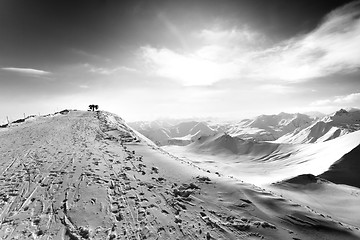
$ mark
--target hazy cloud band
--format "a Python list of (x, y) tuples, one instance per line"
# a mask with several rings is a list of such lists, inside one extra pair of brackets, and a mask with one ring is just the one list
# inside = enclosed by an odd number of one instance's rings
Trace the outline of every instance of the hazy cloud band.
[(34, 75), (48, 75), (52, 73), (47, 71), (37, 69), (27, 68), (8, 67), (5, 67), (0, 69), (7, 71), (20, 73)]

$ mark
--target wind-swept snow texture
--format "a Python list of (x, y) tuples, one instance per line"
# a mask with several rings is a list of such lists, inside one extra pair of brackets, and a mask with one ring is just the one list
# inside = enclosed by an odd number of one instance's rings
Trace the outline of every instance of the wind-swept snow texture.
[(360, 202), (359, 198), (360, 194), (360, 189), (351, 186), (335, 184), (316, 176), (309, 174), (304, 174), (284, 181), (273, 184), (267, 188), (299, 204), (307, 206), (325, 216), (330, 216), (335, 220), (349, 224), (355, 227), (360, 227), (360, 210), (359, 206)]
[(179, 159), (148, 142), (131, 129), (118, 117), (110, 113), (95, 112), (70, 111), (56, 116), (40, 117), (34, 121), (25, 122), (0, 133), (0, 239), (181, 239), (340, 239), (359, 239), (360, 235), (359, 230), (309, 209), (282, 198), (249, 184), (245, 184), (238, 180), (216, 174)]

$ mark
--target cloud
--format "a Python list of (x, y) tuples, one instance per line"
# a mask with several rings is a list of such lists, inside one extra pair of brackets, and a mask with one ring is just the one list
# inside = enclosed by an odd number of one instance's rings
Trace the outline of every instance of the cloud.
[(258, 49), (266, 40), (264, 36), (247, 28), (220, 29), (214, 30), (204, 29), (195, 34), (204, 44), (191, 52), (185, 52), (177, 51), (166, 48), (157, 48), (149, 46), (140, 47), (140, 54), (147, 65), (147, 70), (156, 75), (177, 80), (186, 85), (209, 85), (224, 79), (248, 79), (260, 81), (277, 80), (295, 82), (327, 76), (337, 73), (358, 71), (360, 67), (360, 1), (343, 6), (329, 13), (318, 27), (309, 33), (295, 37), (279, 43), (269, 48)]
[(312, 106), (323, 106), (328, 105), (332, 103), (332, 100), (328, 99), (322, 99), (324, 100), (319, 100), (315, 101), (310, 104)]
[(37, 75), (41, 76), (44, 75), (48, 75), (52, 73), (47, 71), (35, 69), (29, 68), (23, 68), (9, 67), (5, 67), (0, 69), (12, 72), (23, 73), (21, 74)]
[[(284, 80), (297, 80), (313, 78), (325, 76), (340, 72), (349, 72), (358, 70), (360, 66), (360, 0), (335, 10), (326, 16), (323, 22), (313, 31), (305, 35), (286, 41), (281, 45), (260, 53), (258, 58), (259, 62), (264, 64), (266, 73), (267, 71), (271, 77), (277, 77)], [(264, 71), (260, 71), (259, 75), (264, 74)]]
[(242, 28), (222, 29), (211, 30), (213, 29), (204, 29), (199, 32), (201, 33), (197, 33), (196, 36), (202, 39), (208, 44), (214, 44), (229, 45), (233, 46), (239, 44), (239, 43), (247, 45), (251, 45), (259, 43), (259, 40), (263, 39), (263, 37), (260, 33), (253, 31), (246, 27)]
[(85, 89), (89, 89), (91, 87), (87, 85), (79, 85), (79, 88)]
[(312, 106), (322, 106), (339, 105), (355, 105), (360, 106), (360, 93), (351, 93), (351, 94), (340, 96), (336, 96), (330, 99), (325, 99), (316, 101), (310, 104)]
[(334, 100), (333, 102), (335, 103), (342, 104), (356, 103), (356, 102), (360, 103), (360, 93), (354, 93), (344, 96), (337, 96)]
[(292, 92), (294, 92), (294, 89), (292, 87), (276, 84), (267, 84), (259, 86), (259, 89), (264, 91), (267, 92), (275, 93), (280, 94), (284, 94)]
[(95, 73), (105, 75), (109, 75), (114, 74), (121, 71), (134, 72), (138, 71), (136, 69), (124, 66), (117, 67), (113, 68), (97, 67), (89, 64), (84, 64), (84, 67), (88, 68), (91, 73)]
[(97, 60), (106, 62), (110, 62), (110, 59), (102, 56), (87, 52), (83, 50), (79, 49), (71, 48), (73, 49), (70, 49), (72, 52), (76, 54), (86, 58), (87, 59)]

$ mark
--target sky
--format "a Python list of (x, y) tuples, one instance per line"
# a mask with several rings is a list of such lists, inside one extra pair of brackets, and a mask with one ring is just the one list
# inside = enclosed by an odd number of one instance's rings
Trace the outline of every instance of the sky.
[(317, 111), (328, 113), (346, 107), (360, 107), (360, 1), (320, 0), (169, 0), (134, 0), (128, 1), (106, 0), (82, 0), (63, 1), (41, 0), (0, 0), (0, 122), (6, 121), (6, 116), (14, 120), (24, 115), (52, 113), (64, 109), (87, 109), (89, 104), (97, 104), (103, 110), (114, 112), (128, 121), (150, 120), (158, 118), (180, 118), (203, 117), (237, 119), (264, 114)]

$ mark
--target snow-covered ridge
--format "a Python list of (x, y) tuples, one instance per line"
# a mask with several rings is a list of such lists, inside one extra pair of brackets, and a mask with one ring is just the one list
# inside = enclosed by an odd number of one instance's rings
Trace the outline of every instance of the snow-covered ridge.
[(5, 129), (9, 127), (15, 127), (21, 125), (21, 124), (37, 120), (37, 119), (42, 118), (53, 117), (59, 115), (65, 115), (69, 113), (71, 111), (78, 111), (76, 110), (70, 110), (66, 109), (61, 111), (53, 113), (54, 114), (38, 115), (34, 115), (26, 116), (26, 117), (15, 120), (12, 120), (7, 123), (4, 122), (0, 124), (0, 129)]
[(137, 135), (126, 123), (123, 119), (116, 115), (108, 112), (102, 111), (96, 112), (101, 124), (100, 125), (104, 133), (105, 131), (107, 135), (115, 139), (120, 139), (124, 142), (132, 142), (137, 141), (139, 142), (140, 140)]
[(304, 128), (310, 125), (316, 119), (303, 114), (298, 113), (296, 114), (281, 113), (277, 115), (263, 115), (259, 116), (252, 120), (248, 119), (242, 121), (229, 127), (227, 131), (230, 135), (240, 137), (244, 139), (253, 139), (259, 141), (272, 141), (277, 139), (282, 136), (295, 130), (300, 128)]
[(350, 111), (344, 110), (346, 109), (342, 109), (332, 114), (326, 116), (310, 125), (310, 126), (302, 130), (298, 129), (285, 135), (281, 137), (274, 142), (279, 143), (289, 143), (293, 144), (322, 142), (337, 138), (338, 137), (355, 131), (360, 130), (360, 110), (353, 109)]

